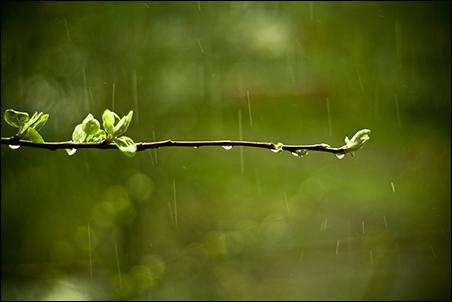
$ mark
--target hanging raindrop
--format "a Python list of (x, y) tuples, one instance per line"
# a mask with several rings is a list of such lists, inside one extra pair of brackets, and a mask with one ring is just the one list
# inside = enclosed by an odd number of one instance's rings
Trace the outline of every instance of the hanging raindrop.
[(345, 156), (345, 154), (335, 154), (338, 159), (343, 159)]
[(273, 144), (274, 147), (271, 149), (270, 150), (275, 153), (278, 153), (283, 151), (283, 145), (284, 147), (283, 143), (276, 143), (278, 144)]
[(223, 149), (227, 150), (231, 150), (233, 146), (229, 145), (223, 145), (223, 147), (222, 145)]
[(70, 156), (75, 154), (77, 151), (77, 149), (75, 148), (72, 149), (67, 151), (68, 155), (70, 155)]
[(298, 155), (302, 157), (307, 155), (308, 153), (308, 151), (304, 149), (301, 149), (297, 150), (297, 153), (300, 154)]
[(20, 145), (9, 145), (9, 148), (15, 150), (20, 148)]
[(299, 149), (290, 153), (292, 154), (292, 155), (300, 157), (303, 157), (308, 154), (308, 151), (304, 149)]

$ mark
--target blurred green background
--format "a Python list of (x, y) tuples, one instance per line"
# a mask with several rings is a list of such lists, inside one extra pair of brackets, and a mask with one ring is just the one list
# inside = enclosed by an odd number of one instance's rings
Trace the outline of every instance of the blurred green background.
[[(252, 148), (166, 148), (138, 153), (133, 160), (113, 150), (81, 150), (71, 157), (64, 152), (1, 146), (1, 300), (104, 299), (223, 300), (227, 299), (348, 300), (450, 299), (450, 197), (451, 45), (450, 2), (191, 2), (1, 2), (1, 113), (10, 108), (28, 112), (41, 111), (50, 113), (49, 121), (41, 131), (47, 141), (68, 141), (74, 127), (91, 111), (99, 120), (107, 107), (123, 115), (132, 109), (136, 113), (127, 134), (139, 142), (166, 139), (239, 139), (304, 144), (325, 142), (337, 147), (360, 128), (372, 129), (371, 140), (354, 156), (339, 160), (330, 154), (313, 152), (303, 158)], [(15, 131), (2, 120), (1, 136), (12, 136)]]

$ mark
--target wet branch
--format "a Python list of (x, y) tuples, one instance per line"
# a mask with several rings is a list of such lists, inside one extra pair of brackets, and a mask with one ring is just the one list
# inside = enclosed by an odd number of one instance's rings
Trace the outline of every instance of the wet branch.
[[(232, 140), (195, 141), (185, 141), (163, 140), (164, 141), (146, 142), (136, 143), (137, 151), (143, 151), (149, 149), (156, 149), (164, 147), (192, 147), (197, 148), (207, 146), (238, 146), (260, 148), (273, 150), (277, 150), (278, 148), (277, 144), (266, 142), (238, 141)], [(37, 143), (25, 140), (19, 140), (15, 137), (7, 138), (1, 137), (1, 144), (26, 147), (38, 148), (52, 150), (52, 151), (60, 149), (118, 149), (115, 145), (106, 142), (100, 143), (75, 143), (70, 141), (62, 142), (53, 142)], [(297, 152), (297, 150), (302, 150), (326, 152), (336, 154), (344, 154), (349, 151), (344, 147), (334, 148), (326, 144), (300, 145), (283, 145), (279, 145), (279, 149), (290, 152)]]

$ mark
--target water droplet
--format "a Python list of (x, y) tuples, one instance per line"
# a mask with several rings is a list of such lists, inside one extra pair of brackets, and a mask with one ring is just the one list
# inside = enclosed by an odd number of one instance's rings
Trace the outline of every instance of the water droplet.
[(223, 149), (227, 150), (231, 150), (233, 146), (229, 145), (225, 145), (221, 147), (223, 147)]
[(20, 145), (9, 145), (9, 148), (15, 150), (15, 149), (19, 149), (20, 147)]
[(345, 156), (345, 154), (335, 154), (338, 159), (343, 159)]
[(308, 151), (304, 149), (299, 149), (290, 153), (295, 156), (303, 157), (308, 154)]
[(297, 150), (298, 154), (302, 157), (308, 155), (308, 151), (304, 149), (299, 149), (301, 150)]
[(198, 146), (194, 146), (195, 150), (196, 149), (200, 148)]
[(69, 154), (67, 155), (71, 155), (70, 156), (75, 154), (77, 151), (77, 150), (78, 149), (74, 148), (67, 152)]
[(273, 144), (274, 147), (271, 149), (270, 150), (275, 153), (278, 153), (283, 151), (283, 145), (284, 147), (283, 143), (276, 143), (278, 144)]

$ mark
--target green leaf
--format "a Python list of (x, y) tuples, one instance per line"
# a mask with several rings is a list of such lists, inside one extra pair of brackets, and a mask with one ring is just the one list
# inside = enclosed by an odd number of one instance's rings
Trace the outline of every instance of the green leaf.
[(82, 122), (82, 124), (84, 124), (88, 122), (89, 120), (94, 119), (94, 117), (90, 112)]
[(80, 124), (75, 127), (73, 132), (72, 135), (72, 141), (78, 143), (80, 143), (84, 141), (86, 137), (86, 133), (83, 130), (82, 124)]
[(136, 153), (137, 149), (136, 145), (132, 139), (126, 136), (122, 136), (117, 138), (113, 139), (112, 143), (118, 147), (123, 154), (130, 157), (134, 157), (135, 153)]
[(105, 130), (109, 135), (113, 135), (114, 131), (115, 114), (111, 111), (107, 109), (108, 110), (105, 110), (102, 117), (103, 121), (103, 127)]
[(95, 118), (91, 118), (93, 119), (88, 120), (82, 124), (83, 131), (84, 131), (87, 136), (94, 135), (100, 128), (100, 124)]
[(36, 121), (32, 127), (33, 128), (38, 131), (45, 125), (48, 119), (49, 115), (50, 114), (44, 114), (38, 119), (40, 120)]
[[(74, 130), (72, 136), (72, 141), (79, 143), (86, 142), (90, 142), (99, 143), (105, 140), (106, 134), (104, 130), (100, 129), (100, 123), (94, 117), (90, 112), (86, 117), (81, 124), (77, 125)], [(72, 150), (66, 150), (69, 155), (73, 155), (69, 153)]]
[(98, 129), (98, 131), (93, 134), (87, 136), (86, 138), (86, 142), (91, 142), (98, 143), (103, 142), (106, 138), (106, 134), (104, 130), (100, 129)]
[(5, 112), (4, 117), (5, 121), (10, 125), (16, 128), (20, 128), (25, 125), (25, 123), (29, 120), (29, 116), (28, 113), (24, 112), (17, 111), (12, 109), (7, 109)]
[(43, 114), (42, 112), (35, 112), (32, 116), (25, 124), (21, 129), (19, 132), (19, 135), (23, 133), (26, 133), (27, 129), (40, 119)]
[(114, 112), (111, 113), (114, 115), (115, 119), (115, 124), (117, 121), (118, 123), (120, 119), (119, 115)]
[(118, 137), (120, 136), (126, 132), (131, 122), (133, 114), (133, 113), (132, 109), (127, 115), (122, 118), (114, 128), (114, 133), (112, 134), (116, 137)]
[(30, 127), (28, 129), (26, 137), (31, 141), (37, 143), (44, 143), (44, 141), (40, 134), (35, 129)]

